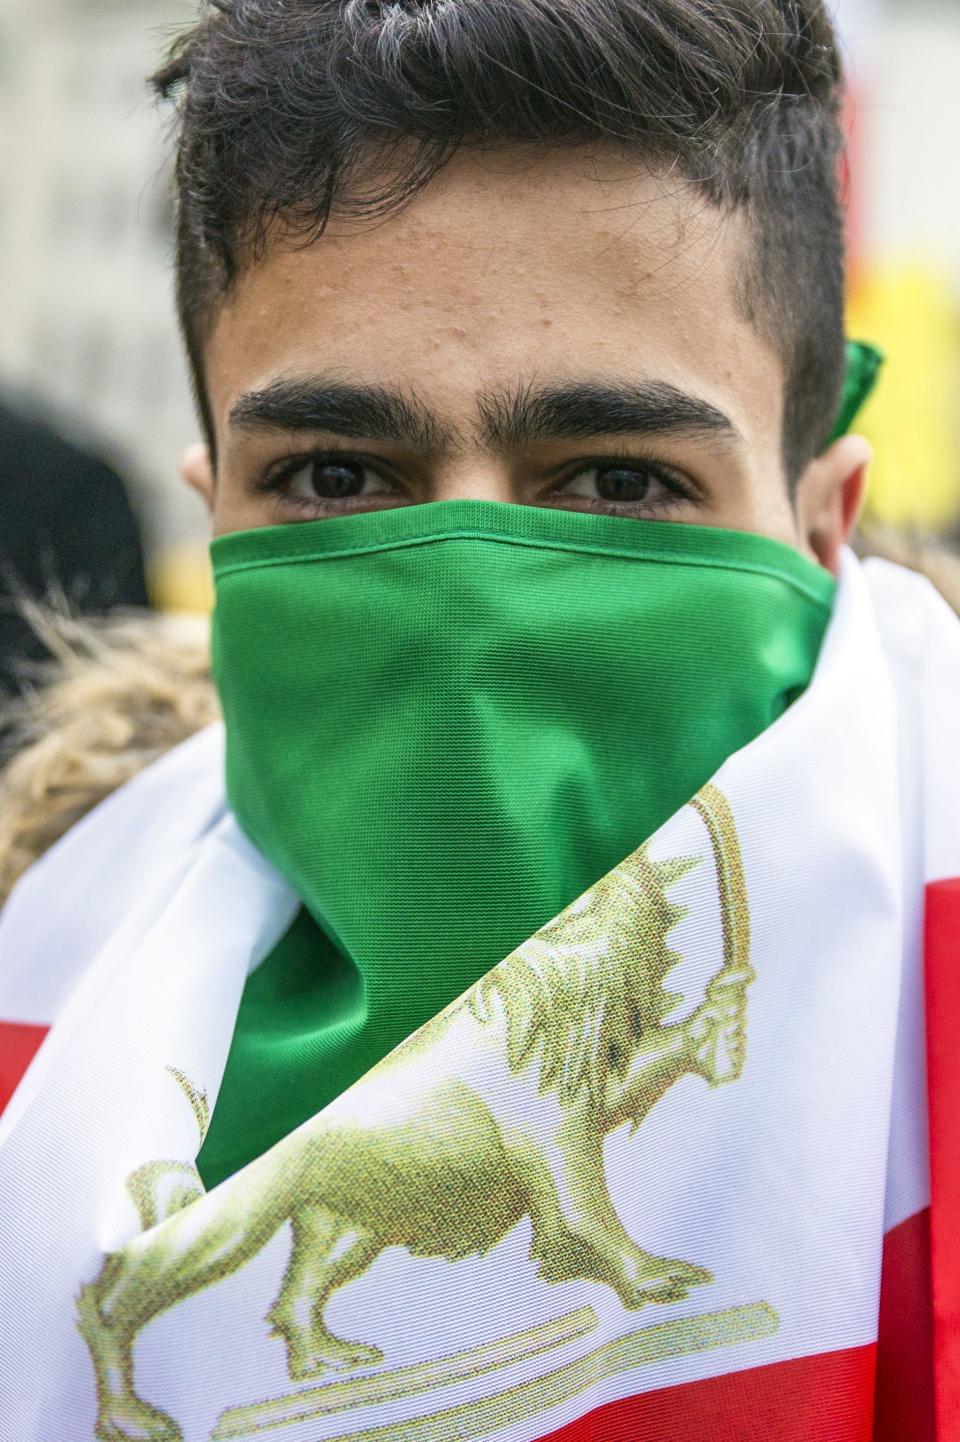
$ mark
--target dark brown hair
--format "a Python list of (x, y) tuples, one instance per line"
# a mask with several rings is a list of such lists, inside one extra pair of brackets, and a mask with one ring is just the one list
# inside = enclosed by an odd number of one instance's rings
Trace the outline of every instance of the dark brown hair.
[(179, 40), (153, 82), (160, 95), (179, 94), (177, 279), (179, 311), (205, 427), (213, 440), (203, 381), (203, 343), (218, 304), (244, 266), (254, 262), (279, 225), (293, 244), (317, 238), (332, 214), (357, 217), (387, 215), (426, 186), (458, 147), (532, 143), (571, 147), (605, 141), (676, 172), (719, 208), (743, 211), (750, 223), (753, 254), (745, 257), (739, 299), (759, 331), (775, 343), (787, 370), (783, 457), (791, 479), (824, 447), (836, 418), (843, 378), (843, 223), (839, 190), (841, 69), (836, 40), (822, 0), (213, 0), (204, 18)]

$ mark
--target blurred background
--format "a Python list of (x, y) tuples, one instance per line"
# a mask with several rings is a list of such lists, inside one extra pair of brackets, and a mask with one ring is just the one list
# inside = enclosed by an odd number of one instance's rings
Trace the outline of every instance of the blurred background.
[[(69, 447), (58, 454), (98, 466), (112, 546), (127, 570), (114, 578), (117, 599), (130, 601), (145, 583), (154, 604), (171, 609), (203, 609), (209, 604), (205, 513), (176, 476), (177, 455), (198, 434), (174, 319), (170, 265), (172, 219), (167, 118), (148, 97), (143, 81), (175, 34), (196, 13), (193, 0), (0, 0), (0, 398), (15, 418), (36, 417)], [(884, 378), (862, 424), (878, 448), (870, 505), (874, 519), (960, 540), (960, 187), (957, 183), (956, 143), (960, 128), (960, 0), (832, 0), (843, 35), (851, 81), (851, 335), (877, 343), (889, 355)], [(142, 537), (142, 567), (132, 551), (112, 481), (125, 492)], [(0, 484), (10, 467), (0, 456)]]

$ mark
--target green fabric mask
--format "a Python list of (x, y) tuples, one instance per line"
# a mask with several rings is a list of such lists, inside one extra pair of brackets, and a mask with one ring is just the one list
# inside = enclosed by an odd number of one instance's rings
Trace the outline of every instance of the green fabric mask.
[[(247, 985), (246, 1052), (231, 1057), (200, 1164), (207, 1185), (254, 1157), (320, 1108), (645, 840), (735, 752), (772, 723), (809, 682), (832, 606), (835, 585), (828, 573), (783, 544), (747, 533), (480, 501), (449, 501), (230, 534), (214, 540), (214, 667), (227, 725), (227, 795), (243, 828), (301, 896), (307, 912)], [(296, 1000), (279, 1031), (269, 1031), (278, 987)]]

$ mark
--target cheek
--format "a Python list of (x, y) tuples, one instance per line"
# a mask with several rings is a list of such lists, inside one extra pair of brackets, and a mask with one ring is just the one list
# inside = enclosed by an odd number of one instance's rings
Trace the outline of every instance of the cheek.
[(754, 524), (751, 528), (768, 537), (795, 546), (800, 538), (800, 530), (794, 505), (787, 488), (787, 482), (780, 474), (758, 488), (754, 505)]
[(211, 508), (212, 528), (214, 536), (240, 530), (253, 529), (277, 523), (268, 496), (249, 495), (228, 472), (222, 472), (218, 478)]
[(717, 485), (713, 493), (713, 503), (709, 523), (720, 528), (754, 533), (797, 547), (801, 539), (801, 529), (787, 483), (778, 462), (772, 462), (766, 470), (757, 467), (731, 485)]

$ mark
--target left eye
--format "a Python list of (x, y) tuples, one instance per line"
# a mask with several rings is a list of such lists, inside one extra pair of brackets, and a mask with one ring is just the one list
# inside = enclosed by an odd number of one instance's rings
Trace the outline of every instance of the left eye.
[(609, 464), (587, 466), (564, 485), (563, 492), (613, 504), (633, 505), (675, 497), (679, 488), (670, 486), (654, 468), (644, 465)]

